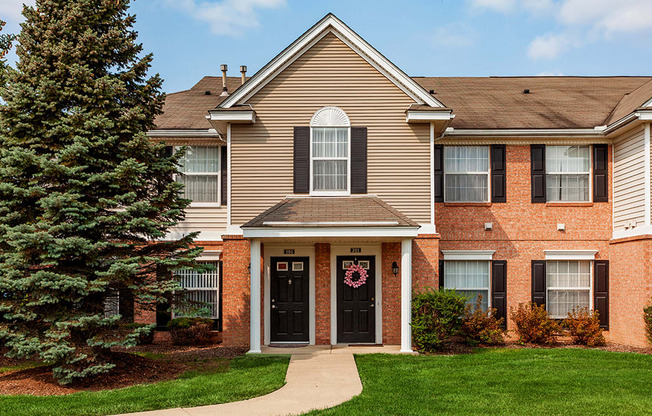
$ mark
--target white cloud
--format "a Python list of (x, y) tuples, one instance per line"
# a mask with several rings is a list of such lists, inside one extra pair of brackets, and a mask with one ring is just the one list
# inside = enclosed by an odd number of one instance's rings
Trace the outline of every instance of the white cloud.
[(549, 33), (535, 38), (530, 44), (528, 50), (528, 56), (532, 59), (538, 60), (541, 59), (555, 59), (574, 45), (569, 36), (562, 34), (555, 34)]
[(195, 19), (209, 23), (212, 32), (221, 35), (238, 36), (242, 29), (259, 27), (257, 13), (257, 9), (273, 9), (281, 7), (286, 4), (286, 0), (223, 0), (218, 2), (214, 1), (188, 0), (167, 0), (167, 4), (184, 12)]
[(513, 11), (517, 3), (517, 0), (471, 0), (471, 4), (473, 8), (480, 9), (485, 9), (494, 10), (500, 12), (505, 13)]
[(442, 46), (449, 47), (465, 47), (473, 45), (475, 43), (476, 33), (474, 29), (468, 25), (460, 22), (456, 22), (441, 26), (436, 29), (432, 38), (434, 42)]
[(21, 22), (23, 18), (21, 14), (23, 9), (23, 4), (33, 6), (36, 0), (0, 0), (0, 18), (5, 21), (12, 26), (17, 26), (17, 23)]

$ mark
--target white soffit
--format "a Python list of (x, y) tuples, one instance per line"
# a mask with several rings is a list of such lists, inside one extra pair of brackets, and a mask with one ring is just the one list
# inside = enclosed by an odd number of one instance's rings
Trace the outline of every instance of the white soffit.
[(492, 260), (495, 250), (441, 250), (444, 255), (444, 260)]
[(594, 260), (596, 255), (598, 251), (596, 250), (544, 250), (546, 260)]
[(348, 238), (352, 237), (356, 238), (373, 237), (393, 237), (410, 238), (417, 237), (419, 227), (398, 227), (395, 226), (391, 227), (284, 227), (280, 228), (264, 227), (252, 227), (243, 228), (243, 238), (304, 238), (308, 237), (315, 238), (323, 238), (327, 237), (338, 238)]
[(431, 95), (422, 87), (374, 48), (367, 42), (335, 16), (330, 13), (313, 26), (254, 75), (241, 87), (221, 103), (219, 107), (228, 108), (245, 102), (279, 73), (328, 33), (332, 33), (349, 46), (364, 59), (394, 83), (409, 96), (419, 104), (427, 104), (435, 108), (441, 108), (446, 107)]

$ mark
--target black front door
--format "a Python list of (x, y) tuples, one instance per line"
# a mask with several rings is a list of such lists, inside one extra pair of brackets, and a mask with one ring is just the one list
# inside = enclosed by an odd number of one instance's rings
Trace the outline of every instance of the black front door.
[[(337, 343), (375, 343), (375, 256), (338, 256), (336, 264), (337, 270)], [(363, 267), (367, 273), (366, 282), (358, 287), (353, 287), (345, 282), (346, 273), (350, 264), (356, 264)], [(352, 275), (352, 280), (357, 281), (357, 272)]]
[(271, 272), (271, 342), (309, 342), (309, 309), (308, 305), (309, 291), (309, 257), (272, 257), (270, 266)]

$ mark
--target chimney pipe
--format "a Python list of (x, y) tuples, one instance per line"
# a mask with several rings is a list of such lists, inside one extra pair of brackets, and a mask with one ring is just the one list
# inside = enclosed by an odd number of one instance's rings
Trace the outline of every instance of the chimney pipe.
[(227, 81), (227, 75), (228, 65), (223, 63), (220, 67), (222, 72), (223, 88), (223, 93), (222, 91), (221, 96), (228, 96)]
[(244, 84), (246, 80), (247, 65), (242, 65), (240, 66), (241, 78), (241, 83)]

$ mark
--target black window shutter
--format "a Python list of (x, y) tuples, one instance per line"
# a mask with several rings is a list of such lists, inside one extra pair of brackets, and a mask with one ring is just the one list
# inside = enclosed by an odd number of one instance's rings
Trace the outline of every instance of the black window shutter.
[(532, 302), (538, 305), (545, 305), (546, 301), (546, 261), (538, 260), (532, 260), (531, 266), (532, 280)]
[(531, 147), (531, 203), (546, 203), (546, 179), (545, 156), (545, 145), (533, 144)]
[(505, 145), (491, 145), (491, 185), (492, 189), (491, 202), (496, 203), (506, 203), (506, 149)]
[(594, 308), (599, 312), (600, 326), (604, 329), (608, 329), (609, 317), (609, 260), (594, 260)]
[(434, 196), (435, 202), (444, 202), (444, 152), (443, 145), (434, 145), (433, 158), (434, 184)]
[(440, 289), (444, 288), (444, 260), (440, 260), (439, 263), (439, 287)]
[(294, 127), (294, 193), (298, 194), (310, 192), (309, 186), (310, 182), (310, 127)]
[(165, 146), (164, 149), (164, 156), (166, 157), (170, 157), (173, 155), (174, 151), (174, 147), (172, 146)]
[(351, 194), (367, 194), (367, 127), (351, 127)]
[(496, 309), (496, 316), (498, 319), (502, 318), (506, 319), (507, 313), (506, 297), (507, 275), (506, 269), (508, 263), (504, 260), (496, 260), (492, 262), (492, 278), (491, 291), (492, 307)]
[(221, 180), (221, 194), (220, 196), (222, 205), (228, 205), (228, 176), (227, 147), (222, 145), (221, 150), (220, 162)]
[(593, 202), (608, 202), (608, 144), (594, 144), (593, 149)]

